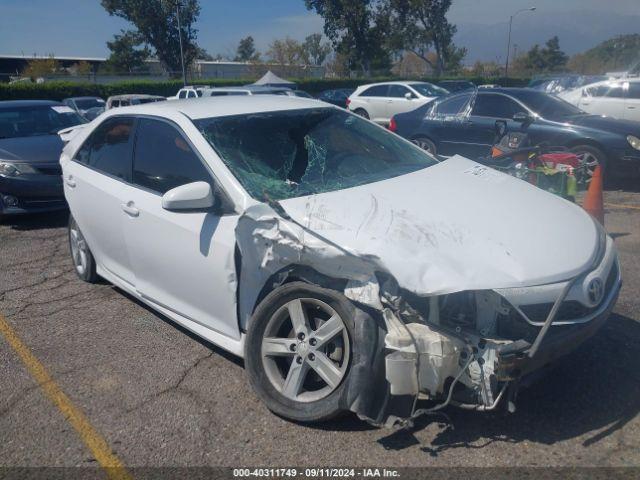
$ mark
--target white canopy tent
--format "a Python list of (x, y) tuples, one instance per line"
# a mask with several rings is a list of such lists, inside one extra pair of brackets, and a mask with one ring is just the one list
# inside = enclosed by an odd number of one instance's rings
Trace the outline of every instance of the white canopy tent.
[(281, 78), (276, 75), (272, 72), (268, 71), (263, 77), (256, 81), (253, 85), (265, 86), (276, 87), (285, 87), (294, 89), (298, 86), (295, 83)]

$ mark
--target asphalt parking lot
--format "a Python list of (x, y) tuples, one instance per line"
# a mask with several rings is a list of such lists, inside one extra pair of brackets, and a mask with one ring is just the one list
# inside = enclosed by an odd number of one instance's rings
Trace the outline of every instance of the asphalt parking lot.
[[(0, 334), (0, 466), (97, 466), (95, 455), (87, 446), (87, 439), (102, 438), (116, 457), (127, 466), (484, 466), (640, 466), (640, 193), (610, 191), (605, 193), (607, 230), (614, 236), (621, 258), (624, 284), (619, 302), (607, 325), (593, 338), (549, 372), (544, 379), (520, 394), (517, 413), (480, 413), (446, 409), (450, 422), (438, 417), (423, 418), (409, 431), (376, 430), (352, 415), (314, 428), (295, 424), (272, 415), (253, 394), (240, 361), (193, 336), (108, 284), (89, 285), (78, 280), (71, 267), (66, 234), (66, 213), (5, 220), (0, 226), (0, 314), (30, 355), (18, 356), (14, 345)], [(40, 386), (24, 358), (36, 359), (47, 371), (55, 391)], [(84, 437), (73, 427), (61, 405), (71, 405), (84, 414)], [(50, 397), (59, 391), (67, 398), (54, 404)]]

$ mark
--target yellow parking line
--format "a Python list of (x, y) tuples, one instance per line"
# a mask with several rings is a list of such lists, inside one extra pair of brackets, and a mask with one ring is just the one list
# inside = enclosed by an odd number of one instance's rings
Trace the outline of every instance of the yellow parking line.
[(640, 210), (640, 206), (635, 206), (619, 204), (607, 203), (605, 203), (604, 206), (607, 207), (617, 208), (632, 209)]
[(107, 475), (112, 480), (132, 480), (133, 478), (118, 457), (114, 454), (105, 440), (91, 424), (85, 414), (77, 407), (71, 401), (49, 374), (44, 366), (31, 352), (4, 318), (0, 314), (0, 331), (4, 336), (9, 344), (20, 358), (30, 373), (43, 390), (46, 395), (60, 411), (68, 422), (72, 425)]

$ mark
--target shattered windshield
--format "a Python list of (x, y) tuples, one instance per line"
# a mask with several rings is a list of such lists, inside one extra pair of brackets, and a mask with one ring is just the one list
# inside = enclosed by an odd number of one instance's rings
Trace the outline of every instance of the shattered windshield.
[(202, 119), (194, 122), (198, 128), (250, 195), (257, 199), (281, 200), (294, 197), (343, 189), (383, 180), (412, 172), (434, 165), (438, 162), (425, 152), (403, 140), (399, 137), (356, 116), (335, 108), (308, 109), (246, 114)]

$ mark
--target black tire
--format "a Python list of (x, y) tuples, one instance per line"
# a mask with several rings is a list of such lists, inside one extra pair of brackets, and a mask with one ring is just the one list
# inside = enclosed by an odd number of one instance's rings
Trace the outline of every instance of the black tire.
[[(605, 153), (598, 148), (591, 145), (576, 145), (569, 150), (578, 155), (587, 155), (593, 158), (601, 167), (603, 178), (606, 178), (607, 162), (607, 158)], [(583, 180), (588, 183), (594, 172), (596, 164), (593, 164), (592, 167), (587, 168), (583, 173)]]
[[(68, 234), (70, 251), (73, 265), (76, 273), (81, 280), (90, 283), (97, 283), (99, 279), (96, 270), (95, 260), (73, 216), (70, 213), (69, 217)], [(78, 255), (81, 255), (75, 253), (74, 246), (74, 235), (79, 235), (78, 242), (83, 242), (84, 246), (76, 245), (78, 249), (82, 250), (82, 255), (84, 256), (84, 260), (80, 261)]]
[[(259, 305), (251, 318), (245, 344), (245, 365), (250, 382), (259, 397), (271, 411), (280, 416), (294, 421), (308, 423), (325, 421), (338, 415), (344, 411), (340, 401), (348, 382), (351, 364), (356, 353), (352, 342), (354, 329), (353, 321), (355, 309), (349, 300), (335, 291), (300, 282), (294, 282), (284, 285), (270, 293)], [(262, 352), (262, 343), (267, 325), (287, 303), (297, 299), (316, 299), (330, 306), (342, 319), (348, 335), (349, 349), (345, 350), (349, 352), (347, 364), (342, 378), (338, 386), (325, 397), (312, 401), (297, 401), (286, 396), (275, 387), (266, 370)], [(296, 352), (290, 361), (292, 365), (300, 352)]]
[(370, 119), (370, 117), (367, 111), (361, 108), (357, 108), (354, 112), (356, 114), (366, 119)]
[(433, 155), (437, 155), (437, 150), (435, 144), (429, 139), (425, 137), (416, 137), (410, 141), (429, 153)]

